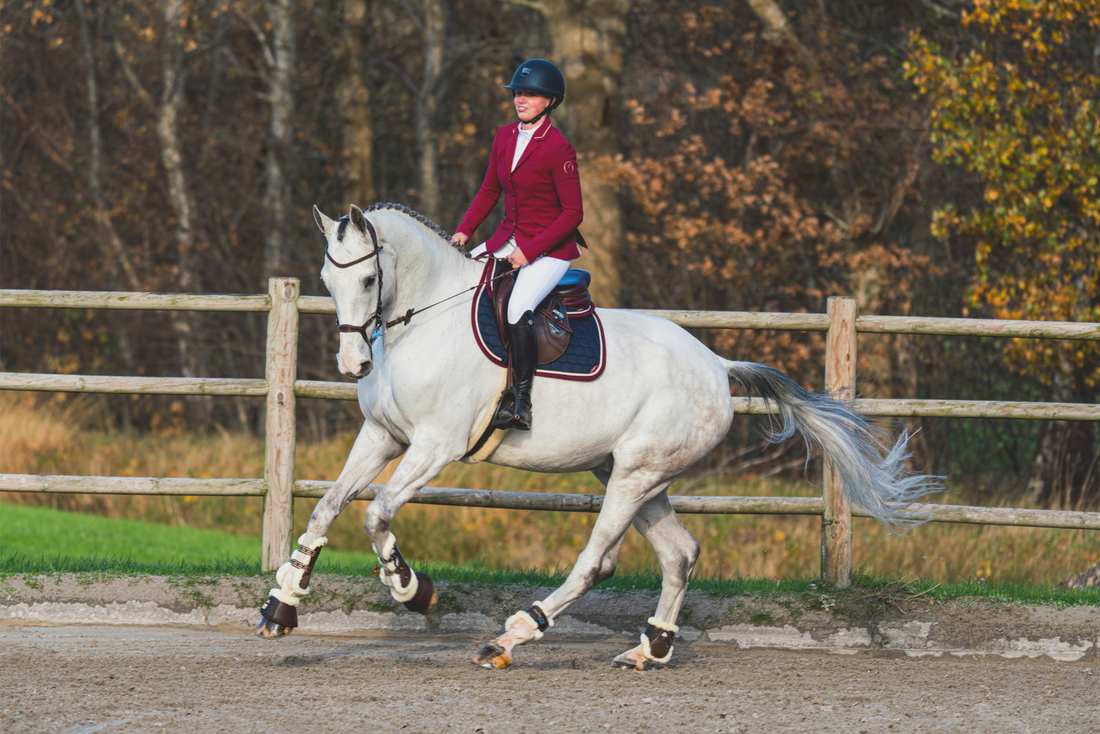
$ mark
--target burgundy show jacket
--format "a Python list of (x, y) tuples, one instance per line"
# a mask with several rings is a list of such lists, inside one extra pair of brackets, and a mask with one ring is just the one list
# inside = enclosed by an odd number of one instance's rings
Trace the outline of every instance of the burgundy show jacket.
[(575, 150), (548, 117), (535, 131), (513, 172), (511, 168), (518, 139), (518, 122), (502, 127), (494, 138), (485, 179), (457, 231), (469, 237), (491, 212), (503, 192), (505, 201), (505, 217), (486, 245), (489, 252), (496, 252), (514, 233), (517, 245), (530, 263), (542, 255), (569, 261), (580, 256), (578, 245), (586, 246), (577, 229), (584, 216)]

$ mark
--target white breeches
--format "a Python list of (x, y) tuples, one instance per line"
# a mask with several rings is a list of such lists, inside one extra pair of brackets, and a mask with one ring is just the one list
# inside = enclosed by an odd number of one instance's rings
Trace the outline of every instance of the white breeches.
[[(509, 324), (515, 324), (525, 312), (534, 310), (559, 282), (571, 265), (569, 261), (543, 256), (520, 269), (509, 301), (507, 319)], [(514, 236), (491, 256), (497, 259), (505, 259), (515, 250)], [(486, 251), (483, 243), (469, 253), (473, 257), (478, 257)]]

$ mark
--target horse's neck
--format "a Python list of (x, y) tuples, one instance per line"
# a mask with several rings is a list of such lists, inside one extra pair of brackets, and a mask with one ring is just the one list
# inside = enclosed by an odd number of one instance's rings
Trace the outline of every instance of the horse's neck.
[[(434, 233), (426, 238), (410, 226), (405, 248), (397, 254), (397, 295), (389, 309), (392, 315), (386, 317), (391, 319), (404, 314), (410, 309), (420, 310), (435, 302), (457, 294), (477, 284), (483, 266), (478, 262), (469, 259), (443, 241), (434, 242)], [(417, 251), (403, 251), (414, 247)]]

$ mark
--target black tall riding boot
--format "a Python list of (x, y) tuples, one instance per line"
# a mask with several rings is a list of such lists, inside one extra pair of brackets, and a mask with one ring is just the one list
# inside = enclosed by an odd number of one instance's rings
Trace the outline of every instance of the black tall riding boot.
[(537, 364), (538, 350), (534, 327), (534, 316), (530, 310), (522, 315), (517, 323), (509, 325), (512, 347), (511, 351), (513, 383), (512, 393), (514, 398), (510, 404), (499, 411), (494, 422), (519, 430), (530, 430), (532, 418), (531, 391)]

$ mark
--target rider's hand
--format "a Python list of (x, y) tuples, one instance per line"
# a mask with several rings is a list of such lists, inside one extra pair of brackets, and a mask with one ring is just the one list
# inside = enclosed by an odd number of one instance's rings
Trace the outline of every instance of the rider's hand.
[(523, 252), (518, 247), (517, 246), (509, 257), (508, 255), (508, 260), (516, 270), (530, 263), (529, 262)]
[(458, 246), (464, 246), (468, 242), (469, 238), (466, 234), (460, 233), (455, 233), (451, 239), (452, 243)]

